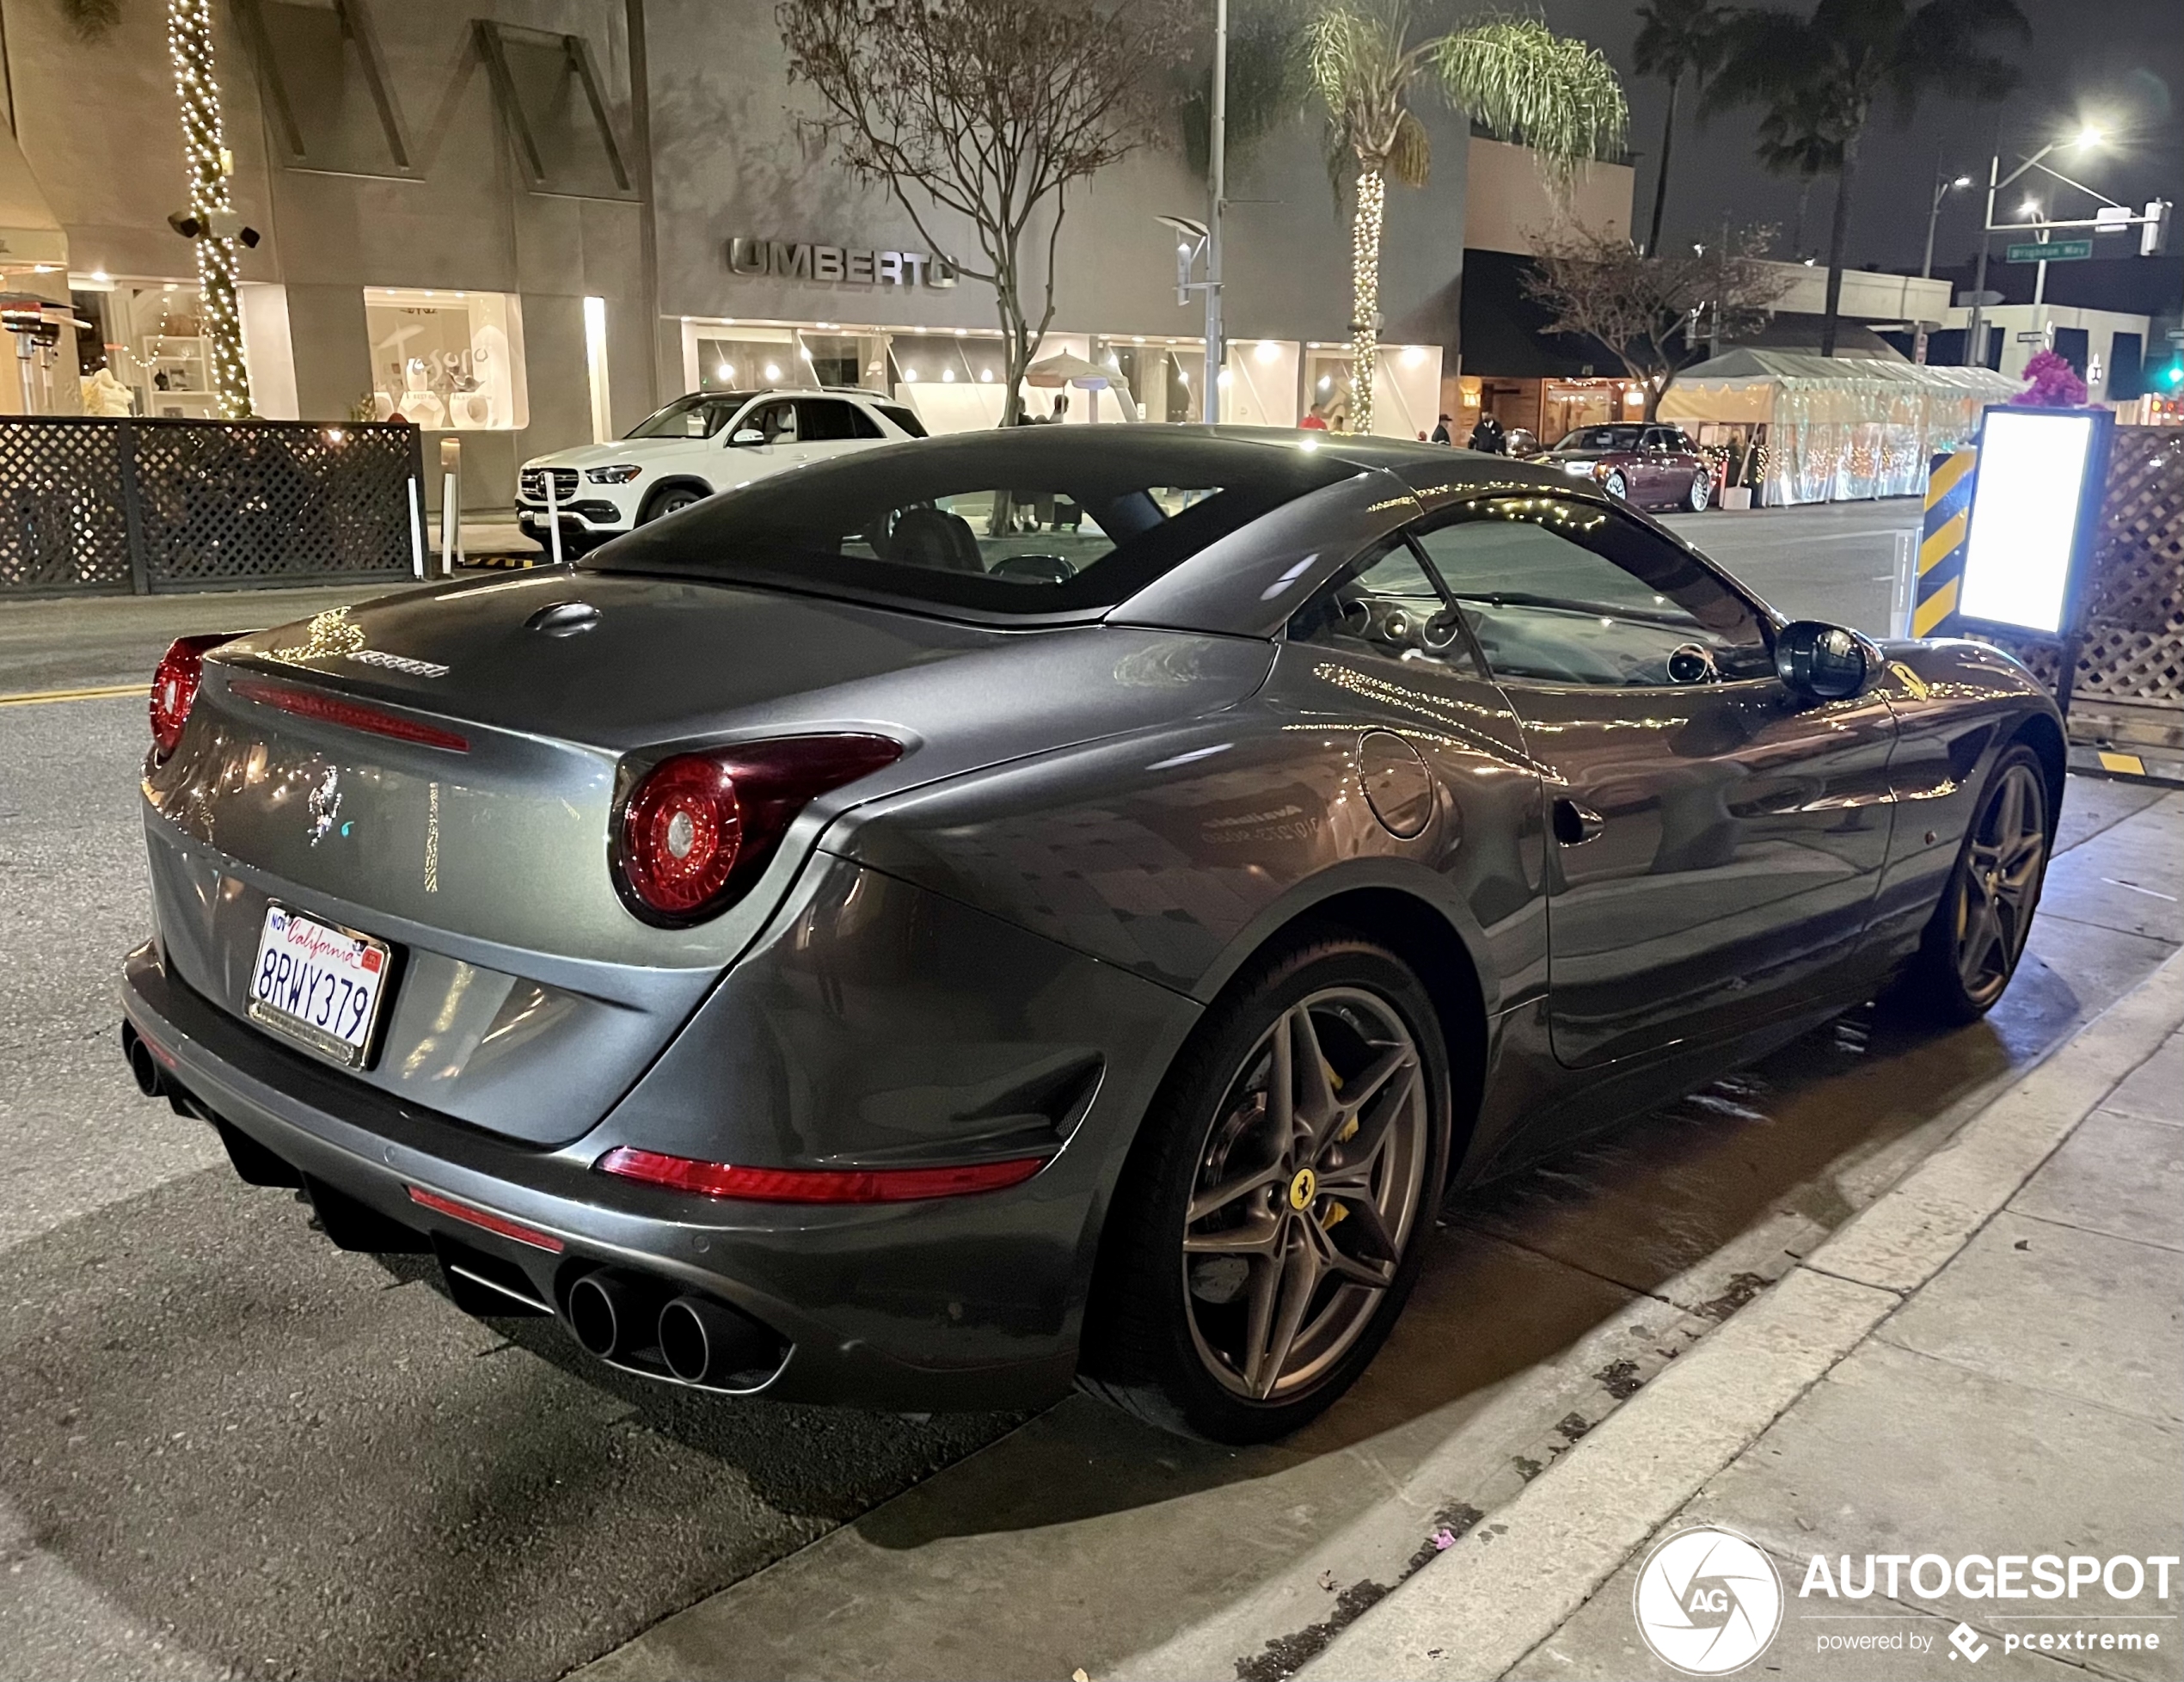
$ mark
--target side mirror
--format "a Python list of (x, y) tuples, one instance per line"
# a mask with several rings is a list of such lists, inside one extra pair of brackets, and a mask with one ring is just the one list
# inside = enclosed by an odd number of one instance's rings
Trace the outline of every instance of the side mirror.
[(1796, 621), (1778, 632), (1775, 649), (1777, 674), (1792, 692), (1813, 700), (1842, 699), (1859, 694), (1880, 667), (1878, 654), (1871, 643), (1854, 631), (1820, 621)]
[(745, 428), (738, 431), (732, 436), (731, 444), (740, 446), (762, 445), (766, 442), (765, 435), (762, 431), (753, 428)]

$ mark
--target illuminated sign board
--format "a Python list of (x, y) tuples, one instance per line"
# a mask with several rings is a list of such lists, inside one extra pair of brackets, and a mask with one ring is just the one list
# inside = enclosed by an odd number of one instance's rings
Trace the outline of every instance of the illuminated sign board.
[(2104, 410), (1997, 407), (1988, 408), (1982, 424), (1958, 609), (1962, 617), (1989, 625), (2049, 636), (2060, 636), (2071, 629), (2080, 568), (2090, 556), (2101, 495), (2112, 415)]

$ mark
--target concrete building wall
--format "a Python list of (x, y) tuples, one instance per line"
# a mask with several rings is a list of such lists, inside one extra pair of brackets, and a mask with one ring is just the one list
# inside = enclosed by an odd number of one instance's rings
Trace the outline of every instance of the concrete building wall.
[[(242, 256), (242, 278), (285, 288), (297, 414), (311, 420), (347, 420), (372, 388), (363, 289), (371, 286), (507, 293), (519, 300), (529, 424), (513, 431), (464, 430), (467, 504), (500, 506), (511, 499), (517, 460), (592, 437), (581, 301), (588, 294), (607, 299), (610, 339), (623, 347), (614, 388), (617, 420), (631, 422), (653, 405), (637, 193), (604, 185), (587, 106), (569, 87), (535, 113), (548, 163), (575, 182), (538, 188), (520, 173), (473, 19), (486, 17), (543, 52), (563, 34), (586, 43), (624, 160), (635, 151), (624, 0), (365, 0), (360, 9), (379, 46), (386, 88), (410, 152), (407, 179), (388, 148), (356, 49), (341, 46), (336, 17), (326, 7), (255, 0), (265, 46), (244, 6), (215, 6), (218, 72), (236, 207), (262, 241)], [(187, 200), (180, 126), (160, 4), (124, 4), (113, 28), (89, 43), (69, 32), (54, 4), (2, 0), (22, 151), (68, 234), (72, 273), (192, 282), (195, 252), (164, 224)], [(272, 87), (276, 76), (303, 132), (336, 152), (295, 157)]]
[(1597, 163), (1586, 166), (1567, 184), (1556, 184), (1541, 168), (1537, 156), (1526, 148), (1470, 135), (1464, 155), (1468, 188), (1463, 244), (1474, 249), (1529, 255), (1536, 251), (1540, 235), (1567, 223), (1613, 236), (1629, 235), (1635, 171), (1629, 164)]
[[(988, 328), (996, 324), (990, 289), (967, 281), (949, 293), (787, 281), (730, 273), (727, 242), (739, 236), (886, 249), (927, 249), (909, 216), (882, 188), (858, 184), (793, 123), (809, 95), (789, 88), (771, 0), (653, 0), (648, 8), (661, 311), (666, 315)], [(1348, 336), (1348, 223), (1327, 182), (1318, 112), (1303, 110), (1231, 165), (1230, 193), (1235, 202), (1225, 217), (1230, 335), (1338, 341)], [(1203, 329), (1203, 306), (1175, 304), (1174, 236), (1153, 219), (1159, 212), (1204, 218), (1205, 186), (1174, 150), (1138, 154), (1077, 189), (1070, 200), (1057, 261), (1057, 330), (1194, 335)], [(1444, 168), (1424, 191), (1391, 188), (1383, 257), (1383, 306), (1388, 322), (1429, 331), (1434, 322), (1412, 319), (1460, 270), (1463, 222), (1463, 171)], [(1461, 159), (1468, 129), (1453, 112), (1422, 112), (1441, 157)], [(943, 220), (936, 236), (970, 245), (961, 225)], [(1452, 310), (1441, 335), (1425, 341), (1453, 344)]]

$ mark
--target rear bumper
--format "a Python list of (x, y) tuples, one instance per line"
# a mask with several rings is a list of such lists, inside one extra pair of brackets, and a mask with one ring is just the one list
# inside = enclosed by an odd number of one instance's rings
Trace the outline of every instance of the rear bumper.
[[(562, 1311), (574, 1279), (604, 1266), (727, 1302), (776, 1333), (788, 1357), (764, 1383), (731, 1386), (775, 1398), (914, 1410), (1034, 1407), (1068, 1389), (1101, 1215), (1145, 1101), (1196, 1010), (1164, 990), (1129, 983), (1147, 1013), (1113, 1024), (1126, 1053), (1110, 1059), (1046, 1169), (1009, 1190), (894, 1205), (823, 1206), (729, 1202), (678, 1194), (598, 1175), (592, 1165), (616, 1144), (751, 1160), (717, 1120), (702, 1130), (694, 1109), (771, 1108), (762, 1083), (739, 1078), (747, 1059), (730, 1041), (752, 1025), (779, 1044), (770, 1016), (782, 981), (764, 960), (727, 981), (629, 1099), (586, 1138), (555, 1149), (494, 1135), (396, 1096), (279, 1042), (212, 1003), (169, 971), (155, 942), (128, 956), (122, 990), (126, 1018), (177, 1085), (203, 1109), (298, 1171), (427, 1242), (451, 1240), (518, 1272), (541, 1304)], [(903, 1034), (932, 1034), (947, 979), (933, 975), (929, 989), (903, 994), (911, 1018), (899, 1034), (864, 1002), (850, 1028), (874, 1068), (901, 1067)], [(805, 1091), (835, 1082), (824, 1111), (872, 1111), (873, 1075), (796, 1068), (780, 1071)], [(559, 1249), (521, 1242), (420, 1205), (412, 1188), (533, 1228)], [(1046, 991), (1089, 1004), (1103, 985), (1073, 973), (1089, 961), (1055, 948)], [(830, 1064), (856, 1062), (824, 1026), (806, 1032), (803, 1049)], [(876, 1146), (850, 1123), (831, 1145), (871, 1160)], [(809, 1135), (813, 1115), (784, 1099), (781, 1120)], [(899, 1108), (884, 1130), (902, 1139)]]

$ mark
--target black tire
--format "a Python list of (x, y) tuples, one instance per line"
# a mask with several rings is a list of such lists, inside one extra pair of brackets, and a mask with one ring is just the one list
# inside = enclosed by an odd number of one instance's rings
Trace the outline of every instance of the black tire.
[[(2020, 741), (2006, 746), (1990, 772), (1937, 906), (1923, 933), (1918, 952), (1880, 1001), (1891, 1014), (1905, 1020), (1954, 1027), (1978, 1020), (1999, 1001), (2014, 975), (2034, 916), (2052, 843), (2053, 814), (2045, 767), (2033, 748)], [(2031, 807), (2023, 817), (2011, 820), (2012, 801)], [(2011, 849), (2034, 837), (2038, 844), (2028, 852)], [(1991, 935), (1982, 912), (1989, 906), (1994, 910)]]
[[(1295, 1431), (1336, 1401), (1374, 1358), (1415, 1283), (1446, 1176), (1451, 1127), (1448, 1058), (1432, 1000), (1413, 972), (1384, 948), (1348, 932), (1329, 929), (1255, 960), (1213, 1006), (1178, 1057), (1148, 1115), (1114, 1193), (1086, 1319), (1079, 1382), (1089, 1391), (1169, 1430), (1232, 1445), (1267, 1441)], [(1317, 1168), (1327, 1185), (1258, 1147), (1281, 1132), (1267, 1098), (1283, 1057), (1296, 1074), (1291, 1140), (1297, 1163)], [(1202, 1253), (1215, 1242), (1257, 1229), (1279, 1235), (1251, 1257)], [(1210, 1270), (1238, 1267), (1227, 1297), (1206, 1292)], [(1242, 1366), (1218, 1347), (1226, 1328), (1254, 1354)], [(1335, 1078), (1312, 1091), (1304, 1086), (1313, 1062)], [(1293, 1054), (1307, 1032), (1322, 1052), (1316, 1060)], [(1316, 1105), (1334, 1104), (1323, 1129), (1312, 1126)], [(1245, 1194), (1224, 1196), (1232, 1186), (1269, 1176)], [(1194, 1194), (1216, 1211), (1190, 1219)], [(1339, 1096), (1365, 1090), (1351, 1114)]]
[(636, 524), (642, 525), (679, 511), (703, 500), (709, 493), (690, 485), (670, 485), (653, 494), (641, 508)]

